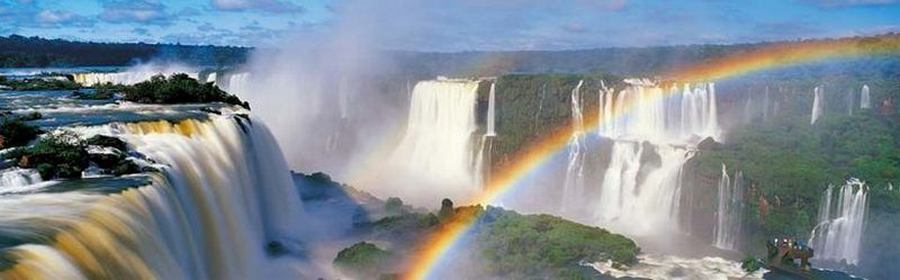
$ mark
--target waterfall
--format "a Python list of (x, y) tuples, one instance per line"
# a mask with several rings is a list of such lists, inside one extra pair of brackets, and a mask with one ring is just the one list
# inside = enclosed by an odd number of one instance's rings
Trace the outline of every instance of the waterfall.
[(209, 83), (216, 83), (217, 81), (217, 73), (215, 72), (210, 72), (207, 76), (206, 78), (206, 82)]
[(241, 73), (232, 73), (225, 75), (223, 83), (219, 83), (218, 86), (223, 90), (227, 92), (235, 95), (242, 98), (247, 98), (249, 81), (248, 81), (250, 76), (249, 73), (243, 72)]
[(762, 111), (763, 119), (764, 121), (769, 119), (770, 98), (769, 97), (769, 88), (767, 85), (765, 88), (765, 92), (762, 107)]
[(71, 191), (56, 193), (40, 193), (0, 197), (0, 232), (11, 227), (34, 231), (24, 235), (42, 242), (11, 246), (5, 253), (16, 263), (0, 273), (2, 279), (239, 279), (262, 278), (284, 264), (267, 257), (265, 248), (269, 242), (279, 242), (292, 252), (299, 248), (298, 231), (302, 230), (302, 206), (283, 157), (273, 137), (261, 122), (221, 116), (208, 121), (187, 120), (175, 124), (163, 121), (128, 124), (114, 124), (86, 129), (97, 133), (121, 137), (139, 153), (149, 157), (161, 171), (148, 174), (148, 185), (106, 193)]
[(862, 90), (861, 88), (860, 105), (860, 109), (870, 109), (871, 107), (870, 90), (868, 85), (863, 85)]
[(633, 85), (618, 93), (615, 97), (610, 93), (605, 95), (604, 105), (601, 109), (604, 122), (600, 129), (600, 135), (615, 139), (650, 140), (657, 142), (678, 142), (683, 144), (700, 138), (711, 137), (718, 139), (720, 132), (718, 122), (714, 84), (706, 84), (696, 87), (685, 84), (680, 92), (677, 88), (670, 89), (669, 93), (657, 86), (649, 85)]
[(481, 146), (478, 151), (476, 158), (476, 165), (473, 171), (477, 174), (476, 182), (479, 183), (479, 189), (483, 189), (483, 183), (489, 181), (490, 178), (484, 175), (488, 174), (489, 170), (485, 168), (485, 163), (491, 163), (490, 157), (493, 144), (493, 139), (496, 135), (495, 124), (495, 83), (492, 83), (489, 92), (488, 108), (486, 120), (486, 131), (481, 140)]
[(714, 246), (722, 249), (733, 250), (737, 250), (742, 227), (743, 207), (743, 177), (742, 172), (738, 171), (733, 182), (730, 179), (725, 164), (722, 164), (722, 174), (718, 186), (718, 205), (716, 214), (717, 220), (714, 232)]
[[(406, 131), (388, 160), (393, 172), (404, 181), (397, 184), (411, 184), (418, 181), (412, 188), (424, 186), (442, 186), (440, 194), (457, 199), (466, 197), (476, 191), (480, 184), (475, 167), (477, 163), (472, 135), (478, 128), (475, 111), (477, 100), (478, 81), (441, 79), (418, 82), (413, 90)], [(395, 195), (398, 191), (404, 193), (401, 187), (381, 190), (387, 195)]]
[[(614, 141), (609, 163), (601, 183), (600, 199), (595, 203), (595, 212), (600, 225), (606, 226), (635, 235), (646, 235), (675, 230), (679, 227), (677, 221), (680, 211), (679, 199), (681, 194), (682, 167), (694, 153), (686, 149), (663, 145), (644, 144), (625, 141)], [(659, 161), (652, 164), (644, 161), (649, 156), (658, 157)]]
[[(637, 80), (626, 80), (631, 85), (617, 93), (607, 89), (599, 95), (599, 116), (603, 121), (599, 129), (601, 137), (610, 139), (611, 151), (607, 154), (600, 155), (605, 161), (599, 181), (599, 198), (588, 201), (595, 222), (599, 225), (635, 235), (648, 235), (679, 229), (681, 183), (683, 166), (694, 154), (693, 146), (706, 137), (718, 139), (720, 132), (716, 102), (715, 86), (711, 84), (683, 85), (665, 89), (647, 81)], [(572, 150), (570, 141), (570, 160)]]
[(169, 76), (178, 73), (184, 73), (195, 79), (199, 79), (199, 73), (195, 70), (185, 68), (173, 67), (165, 69), (159, 69), (151, 67), (134, 67), (122, 72), (100, 73), (72, 73), (74, 81), (84, 86), (92, 86), (109, 83), (114, 84), (130, 85), (145, 81), (156, 75), (161, 75)]
[(573, 128), (573, 132), (568, 144), (568, 157), (565, 181), (563, 191), (563, 201), (561, 207), (561, 212), (571, 212), (578, 206), (582, 204), (582, 198), (584, 190), (584, 136), (582, 99), (581, 88), (584, 82), (582, 79), (571, 92), (570, 98), (571, 106), (571, 120)]
[(42, 179), (37, 171), (33, 169), (10, 168), (3, 171), (0, 175), (0, 194), (15, 193), (28, 191), (40, 187), (38, 184), (43, 183)]
[(486, 136), (496, 136), (495, 123), (495, 83), (492, 83), (490, 88), (486, 124)]
[(822, 89), (818, 86), (814, 88), (814, 97), (811, 115), (811, 124), (813, 124), (820, 118), (823, 113), (823, 106), (824, 106), (822, 98)]
[(836, 189), (838, 193), (834, 194), (835, 186), (829, 186), (824, 194), (818, 215), (818, 224), (811, 233), (809, 243), (815, 251), (815, 259), (837, 262), (845, 261), (850, 264), (857, 264), (861, 258), (860, 251), (867, 209), (867, 199), (868, 189), (865, 183), (855, 178), (851, 178), (843, 185)]

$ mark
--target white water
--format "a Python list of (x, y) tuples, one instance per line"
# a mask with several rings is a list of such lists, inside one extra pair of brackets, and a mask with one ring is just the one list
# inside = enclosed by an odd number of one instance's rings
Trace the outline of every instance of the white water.
[[(683, 165), (694, 155), (693, 146), (706, 137), (720, 138), (720, 130), (718, 125), (714, 84), (705, 84), (695, 87), (685, 84), (682, 88), (672, 87), (669, 92), (647, 81), (632, 81), (632, 85), (617, 94), (610, 91), (601, 91), (599, 117), (603, 120), (599, 129), (602, 137), (611, 139), (611, 150), (608, 155), (600, 155), (608, 163), (601, 173), (598, 198), (582, 199), (592, 211), (590, 219), (600, 226), (638, 236), (652, 235), (679, 230), (681, 183)], [(572, 158), (574, 144), (570, 141), (570, 164)]]
[(485, 176), (490, 171), (485, 168), (485, 162), (491, 163), (490, 159), (493, 143), (493, 139), (497, 134), (495, 128), (495, 83), (492, 83), (490, 89), (489, 94), (488, 109), (486, 119), (486, 131), (481, 140), (481, 146), (479, 149), (475, 159), (476, 162), (474, 170), (476, 174), (476, 182), (479, 183), (479, 189), (483, 189), (485, 182), (490, 179)]
[(198, 70), (183, 66), (170, 66), (148, 65), (142, 65), (129, 68), (122, 72), (100, 73), (73, 73), (74, 81), (85, 86), (91, 86), (108, 83), (116, 84), (129, 85), (135, 84), (149, 79), (153, 76), (161, 74), (167, 76), (178, 73), (184, 73), (195, 79), (199, 78)]
[[(829, 186), (824, 195), (818, 215), (819, 223), (812, 232), (809, 242), (810, 246), (816, 251), (814, 259), (827, 260), (837, 262), (845, 261), (850, 264), (857, 264), (861, 258), (860, 249), (863, 236), (867, 209), (867, 198), (868, 188), (865, 184), (856, 178), (852, 178), (840, 187)], [(838, 193), (833, 193), (836, 188)]]
[(870, 109), (871, 105), (870, 90), (868, 85), (863, 85), (862, 90), (861, 88), (860, 105), (860, 109)]
[(0, 194), (17, 193), (35, 190), (48, 185), (51, 182), (44, 183), (39, 173), (33, 169), (13, 168), (3, 170), (0, 174)]
[[(472, 136), (478, 128), (475, 111), (477, 99), (478, 81), (440, 79), (418, 82), (413, 91), (406, 131), (402, 139), (388, 159), (389, 175), (407, 182), (394, 182), (403, 186), (380, 189), (381, 194), (388, 195), (410, 194), (409, 190), (420, 190), (421, 198), (411, 197), (411, 201), (434, 204), (436, 195), (458, 199), (465, 198), (479, 190), (480, 182), (476, 182), (479, 177), (474, 169), (477, 164), (473, 154), (475, 142)], [(428, 190), (420, 189), (427, 186), (436, 188)]]
[(248, 81), (250, 76), (249, 73), (243, 72), (241, 73), (234, 73), (226, 74), (224, 78), (225, 82), (217, 85), (222, 89), (227, 92), (235, 95), (243, 99), (246, 99), (248, 94)]
[(207, 83), (217, 83), (217, 74), (216, 72), (212, 72), (207, 75), (206, 80)]
[(0, 278), (43, 278), (66, 279), (102, 278), (152, 279), (239, 279), (264, 278), (268, 275), (302, 275), (283, 264), (267, 257), (264, 248), (268, 241), (279, 241), (290, 250), (297, 250), (303, 220), (300, 200), (291, 180), (287, 166), (276, 143), (263, 124), (258, 121), (240, 123), (231, 117), (219, 117), (207, 122), (187, 121), (174, 125), (164, 122), (123, 125), (118, 124), (80, 129), (84, 133), (100, 133), (122, 137), (139, 152), (155, 160), (163, 173), (151, 176), (151, 185), (106, 195), (73, 191), (69, 192), (0, 197), (0, 228), (40, 229), (61, 230), (47, 245), (21, 245), (9, 250), (18, 264), (0, 274)]
[(692, 142), (698, 142), (706, 137), (719, 138), (721, 132), (718, 124), (715, 88), (712, 83), (694, 87), (686, 83), (681, 91), (674, 87), (667, 92), (663, 89), (654, 85), (633, 85), (615, 95), (611, 94), (606, 94), (601, 114), (603, 122), (600, 128), (600, 135), (610, 138), (617, 139), (647, 140), (654, 142), (685, 144)]
[(727, 172), (726, 166), (722, 164), (722, 176), (718, 185), (718, 205), (716, 215), (717, 221), (714, 232), (714, 246), (722, 249), (731, 250), (737, 250), (742, 229), (743, 205), (743, 176), (741, 170), (736, 173), (734, 181), (732, 182)]
[(487, 113), (486, 120), (486, 132), (485, 136), (496, 136), (495, 121), (495, 83), (492, 83), (490, 88), (489, 95), (489, 100)]
[(652, 279), (746, 279), (762, 279), (767, 270), (763, 269), (748, 275), (741, 267), (740, 263), (716, 257), (704, 257), (700, 259), (686, 258), (671, 256), (648, 254), (638, 256), (639, 263), (624, 270), (615, 268), (610, 262), (589, 264), (596, 270), (618, 278), (627, 277), (632, 277)]
[(584, 164), (585, 158), (584, 151), (584, 140), (583, 113), (581, 88), (584, 82), (582, 79), (571, 92), (570, 98), (571, 110), (571, 120), (573, 128), (573, 132), (568, 143), (568, 156), (566, 174), (563, 191), (563, 203), (560, 210), (564, 213), (571, 212), (583, 205), (584, 185)]
[(810, 124), (814, 124), (822, 115), (824, 106), (822, 98), (822, 89), (818, 86), (814, 88), (814, 98), (812, 107), (811, 118)]

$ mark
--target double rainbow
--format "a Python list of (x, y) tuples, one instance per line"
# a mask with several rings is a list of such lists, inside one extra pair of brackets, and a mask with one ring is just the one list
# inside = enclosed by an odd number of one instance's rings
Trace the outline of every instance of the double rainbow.
[[(735, 52), (723, 57), (685, 67), (680, 67), (665, 74), (664, 78), (679, 81), (713, 81), (747, 74), (764, 70), (827, 60), (900, 54), (900, 36), (886, 36), (817, 41), (806, 41), (771, 44)], [(489, 205), (522, 183), (523, 179), (546, 164), (550, 159), (566, 151), (567, 144), (574, 130), (572, 124), (562, 124), (539, 140), (532, 143), (512, 156), (511, 164), (495, 171), (483, 192), (467, 204)], [(415, 255), (412, 256), (402, 279), (425, 279), (429, 278), (448, 251), (452, 250), (471, 227), (474, 219), (466, 219), (446, 224), (420, 242)], [(597, 112), (585, 114), (584, 125), (585, 130), (595, 131), (625, 114), (634, 104), (625, 104), (625, 109), (610, 119), (602, 120)], [(666, 91), (658, 97), (662, 100), (674, 91)]]

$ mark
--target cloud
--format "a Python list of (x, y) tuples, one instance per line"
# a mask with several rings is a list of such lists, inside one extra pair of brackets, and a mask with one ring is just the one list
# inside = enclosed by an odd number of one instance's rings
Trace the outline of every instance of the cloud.
[(571, 22), (563, 26), (563, 30), (573, 33), (584, 33), (588, 30), (587, 29), (584, 25), (576, 22)]
[(273, 13), (300, 13), (304, 11), (303, 7), (289, 1), (283, 0), (212, 0), (212, 6), (216, 9), (224, 11), (259, 11)]
[(139, 27), (135, 27), (137, 28), (133, 28), (132, 33), (134, 33), (138, 35), (146, 36), (149, 35), (149, 30), (145, 28)]
[(839, 8), (843, 7), (866, 6), (884, 5), (895, 4), (900, 3), (900, 0), (805, 0), (805, 2), (808, 2), (824, 8)]
[(84, 27), (93, 26), (94, 21), (85, 17), (71, 12), (58, 10), (43, 10), (35, 15), (35, 21), (38, 25), (46, 27), (61, 26), (67, 26)]
[(166, 6), (157, 0), (137, 0), (133, 1), (113, 0), (107, 0), (102, 3), (103, 9), (99, 16), (101, 20), (111, 23), (137, 23), (163, 25), (168, 25), (175, 19), (175, 15), (171, 14), (166, 11)]

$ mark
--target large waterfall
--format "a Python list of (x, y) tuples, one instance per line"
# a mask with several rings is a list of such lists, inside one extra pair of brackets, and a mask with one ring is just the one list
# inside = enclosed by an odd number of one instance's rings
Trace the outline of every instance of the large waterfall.
[[(475, 160), (473, 134), (477, 130), (476, 111), (478, 81), (440, 79), (418, 82), (413, 90), (406, 130), (405, 134), (391, 155), (388, 163), (392, 174), (385, 176), (394, 176), (405, 182), (397, 184), (414, 184), (410, 186), (400, 186), (400, 189), (419, 188), (426, 186), (441, 186), (439, 190), (430, 190), (446, 197), (459, 199), (475, 193), (482, 182), (476, 182), (479, 177), (474, 169), (477, 164)], [(431, 202), (435, 197), (421, 197), (422, 202)], [(397, 191), (398, 187), (391, 190), (383, 190), (388, 192)], [(420, 199), (412, 198), (414, 202)]]
[(861, 258), (860, 251), (867, 210), (867, 196), (868, 190), (866, 184), (855, 178), (851, 178), (841, 187), (829, 186), (823, 197), (818, 215), (818, 224), (812, 232), (809, 243), (815, 251), (815, 259), (839, 262), (845, 261), (850, 264), (857, 264)]
[(630, 80), (631, 85), (616, 94), (610, 90), (600, 93), (600, 136), (612, 140), (609, 154), (598, 155), (607, 163), (601, 167), (602, 178), (599, 183), (599, 198), (586, 201), (593, 210), (593, 220), (600, 225), (636, 235), (647, 235), (679, 229), (679, 221), (682, 172), (683, 165), (694, 155), (693, 146), (706, 137), (719, 138), (720, 132), (717, 116), (715, 89), (713, 84), (702, 84), (698, 86), (684, 85), (680, 88), (673, 86), (668, 91), (648, 81)]
[(737, 250), (742, 227), (743, 208), (743, 176), (741, 171), (736, 172), (733, 183), (730, 179), (725, 165), (723, 163), (722, 168), (722, 174), (718, 186), (718, 203), (716, 215), (716, 224), (714, 234), (715, 239), (714, 244), (718, 248), (730, 250)]
[(814, 124), (823, 114), (824, 102), (822, 94), (822, 89), (818, 86), (814, 88), (814, 96), (811, 115), (811, 119), (810, 124)]
[(35, 241), (9, 248), (5, 253), (15, 263), (0, 273), (0, 279), (239, 279), (265, 278), (267, 274), (287, 273), (285, 265), (267, 257), (266, 246), (274, 241), (291, 251), (299, 247), (298, 233), (302, 219), (301, 201), (291, 181), (290, 173), (275, 141), (261, 122), (234, 117), (220, 116), (208, 121), (188, 120), (173, 124), (165, 121), (128, 124), (116, 124), (79, 129), (85, 133), (97, 133), (121, 137), (139, 153), (147, 156), (161, 172), (150, 174), (149, 185), (105, 193), (74, 191), (58, 193), (35, 193), (0, 197), (0, 233), (10, 228), (27, 231), (6, 233)]
[(568, 144), (568, 157), (565, 181), (563, 187), (563, 203), (561, 209), (563, 213), (570, 212), (583, 204), (582, 198), (584, 191), (584, 184), (585, 138), (583, 112), (583, 103), (581, 89), (584, 83), (582, 79), (571, 92), (570, 98), (571, 108), (571, 124), (573, 127), (573, 132)]

